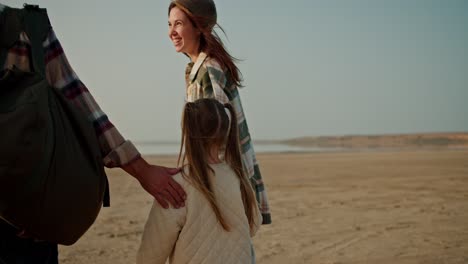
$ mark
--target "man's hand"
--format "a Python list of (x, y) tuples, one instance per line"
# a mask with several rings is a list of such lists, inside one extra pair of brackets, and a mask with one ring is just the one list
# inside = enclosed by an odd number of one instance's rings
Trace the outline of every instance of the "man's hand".
[(122, 168), (137, 179), (145, 190), (153, 196), (163, 208), (168, 208), (168, 201), (175, 208), (183, 207), (186, 196), (185, 192), (181, 186), (171, 177), (180, 171), (180, 169), (168, 168), (160, 166), (148, 164), (142, 157), (124, 166)]

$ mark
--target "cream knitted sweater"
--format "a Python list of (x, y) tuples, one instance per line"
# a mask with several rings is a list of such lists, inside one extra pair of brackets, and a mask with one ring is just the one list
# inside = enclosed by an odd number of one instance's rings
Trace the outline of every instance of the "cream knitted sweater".
[(219, 223), (212, 209), (204, 196), (179, 174), (175, 175), (174, 179), (181, 184), (187, 194), (186, 204), (184, 208), (176, 209), (172, 208), (164, 209), (158, 203), (154, 202), (145, 226), (137, 258), (137, 264), (164, 264), (169, 259), (169, 263), (178, 264), (190, 263), (195, 264), (201, 263), (214, 264), (218, 263), (229, 264), (240, 264), (251, 263), (251, 238), (259, 228), (261, 221), (261, 215), (257, 210), (256, 227), (250, 230), (242, 201), (239, 181), (233, 170), (225, 163), (211, 165), (215, 172), (213, 179), (214, 192), (219, 206), (228, 223), (231, 228), (230, 232), (225, 231)]

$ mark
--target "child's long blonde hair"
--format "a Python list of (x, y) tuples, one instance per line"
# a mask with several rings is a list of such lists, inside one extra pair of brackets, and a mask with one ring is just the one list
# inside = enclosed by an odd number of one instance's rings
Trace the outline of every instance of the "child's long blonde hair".
[[(230, 230), (229, 224), (222, 214), (217, 202), (211, 180), (211, 177), (214, 173), (208, 162), (209, 153), (214, 146), (221, 150), (225, 144), (225, 150), (224, 155), (226, 163), (234, 170), (240, 181), (240, 188), (245, 211), (250, 227), (253, 227), (256, 214), (255, 206), (257, 206), (253, 191), (249, 181), (247, 178), (242, 165), (238, 133), (237, 119), (235, 111), (230, 104), (222, 104), (214, 99), (200, 99), (194, 102), (187, 102), (184, 108), (182, 120), (182, 137), (178, 165), (182, 160), (182, 166), (186, 167), (188, 174), (183, 171), (182, 175), (196, 187), (206, 198), (209, 202), (220, 224), (226, 231)], [(230, 113), (230, 119), (226, 110)]]

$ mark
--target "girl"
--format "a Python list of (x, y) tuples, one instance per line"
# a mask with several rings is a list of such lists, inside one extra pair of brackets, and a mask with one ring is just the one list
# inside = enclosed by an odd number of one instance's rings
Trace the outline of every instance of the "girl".
[(271, 224), (271, 217), (265, 189), (253, 148), (250, 135), (237, 88), (241, 86), (240, 71), (234, 63), (235, 59), (226, 51), (222, 42), (213, 29), (217, 22), (217, 16), (215, 4), (212, 0), (172, 0), (169, 7), (169, 36), (177, 52), (183, 53), (191, 59), (186, 70), (186, 100), (192, 102), (201, 98), (214, 98), (224, 104), (229, 103), (234, 107), (238, 122), (240, 143), (242, 152), (242, 161), (245, 172), (251, 181), (263, 219), (263, 224)]
[(181, 151), (179, 155), (179, 164), (182, 159), (182, 172), (173, 177), (183, 187), (187, 194), (186, 207), (178, 209), (163, 209), (158, 203), (154, 202), (145, 227), (137, 257), (137, 263), (164, 264), (169, 257), (171, 263), (236, 263), (243, 264), (252, 262), (251, 237), (255, 234), (261, 222), (261, 215), (258, 210), (252, 189), (242, 167), (236, 116), (233, 107), (229, 104), (224, 105), (213, 99), (202, 99), (186, 104), (183, 113)]

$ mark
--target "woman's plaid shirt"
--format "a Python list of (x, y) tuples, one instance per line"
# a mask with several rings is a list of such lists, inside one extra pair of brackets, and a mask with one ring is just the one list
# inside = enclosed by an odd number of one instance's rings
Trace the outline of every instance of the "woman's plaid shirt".
[(236, 111), (239, 129), (239, 139), (241, 146), (242, 156), (244, 168), (250, 178), (253, 187), (256, 194), (257, 201), (263, 218), (263, 224), (271, 224), (271, 216), (265, 188), (256, 158), (251, 138), (244, 113), (239, 94), (238, 88), (227, 78), (225, 73), (217, 62), (210, 58), (202, 52), (195, 63), (189, 63), (186, 69), (186, 82), (187, 86), (186, 93), (186, 100), (190, 102), (203, 98), (214, 98), (223, 103), (230, 103)]

